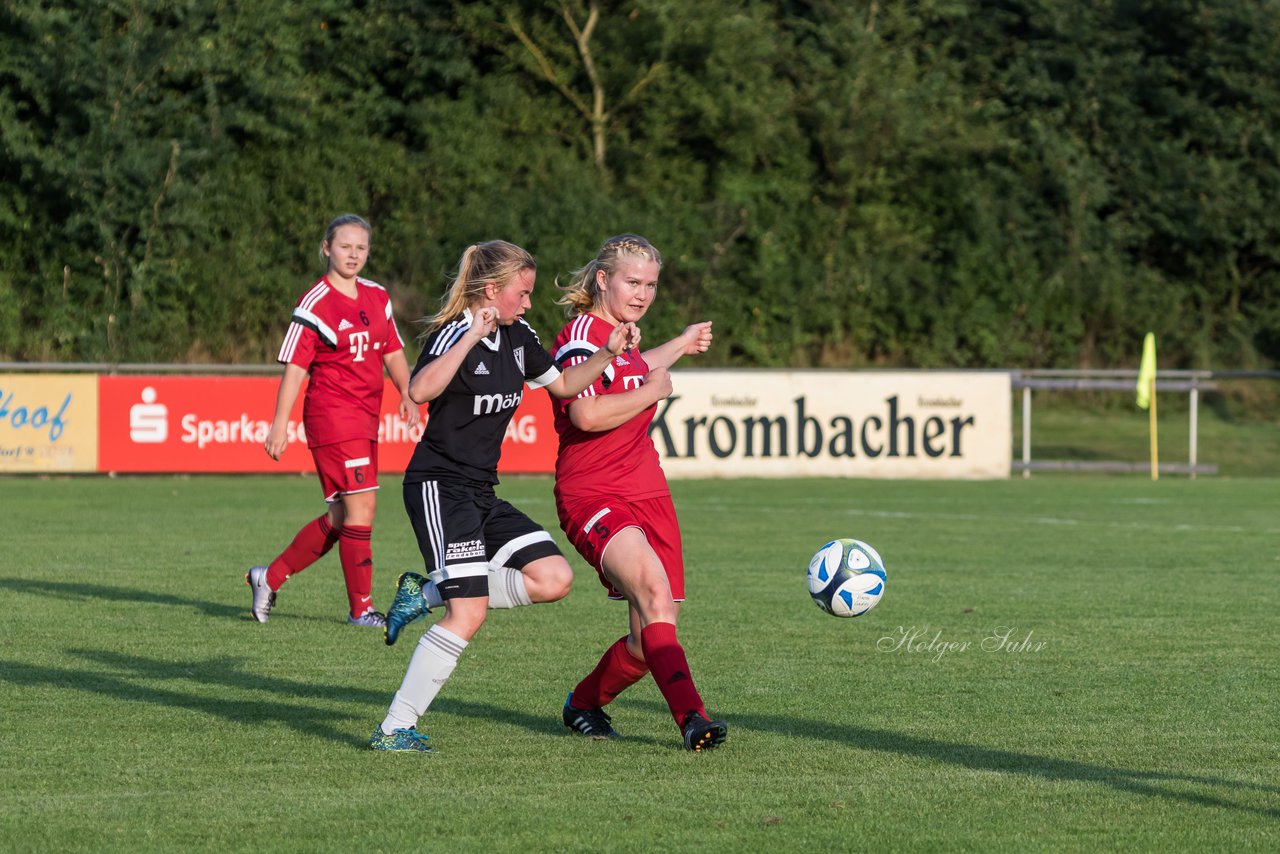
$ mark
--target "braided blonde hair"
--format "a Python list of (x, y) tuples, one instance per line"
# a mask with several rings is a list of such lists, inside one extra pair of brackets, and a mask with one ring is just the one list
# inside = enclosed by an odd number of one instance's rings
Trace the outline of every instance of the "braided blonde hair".
[(502, 239), (470, 245), (463, 253), (458, 264), (457, 271), (437, 313), (419, 321), (426, 327), (420, 338), (424, 338), (432, 332), (462, 314), (465, 309), (483, 300), (485, 285), (491, 281), (501, 289), (523, 270), (536, 270), (536, 263), (532, 255), (524, 249)]
[(603, 270), (607, 278), (613, 274), (621, 257), (636, 257), (655, 262), (661, 269), (662, 260), (659, 251), (645, 238), (634, 234), (622, 234), (607, 239), (594, 259), (583, 267), (571, 273), (568, 284), (560, 285), (558, 278), (556, 284), (564, 294), (557, 300), (557, 304), (566, 306), (566, 314), (570, 317), (588, 313), (596, 306), (600, 296), (596, 272)]

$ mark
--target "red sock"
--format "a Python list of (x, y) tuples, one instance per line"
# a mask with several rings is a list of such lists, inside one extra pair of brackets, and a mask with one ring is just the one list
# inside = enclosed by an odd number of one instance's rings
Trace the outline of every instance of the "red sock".
[(350, 607), (351, 615), (357, 617), (365, 613), (371, 606), (371, 591), (373, 566), (371, 548), (371, 526), (344, 525), (339, 541), (339, 549)]
[(329, 551), (338, 540), (341, 530), (334, 530), (325, 514), (310, 522), (299, 531), (289, 546), (268, 566), (267, 583), (271, 590), (276, 591), (290, 575), (298, 573), (312, 564)]
[(705, 709), (690, 674), (684, 650), (676, 638), (675, 626), (670, 623), (657, 622), (644, 627), (641, 634), (642, 648), (649, 668), (678, 726), (682, 725), (689, 712), (696, 711), (705, 716)]
[(634, 657), (627, 648), (627, 638), (624, 636), (612, 645), (604, 654), (593, 671), (572, 690), (572, 705), (584, 710), (603, 707), (615, 699), (623, 690), (641, 680), (649, 671), (648, 665), (643, 661)]

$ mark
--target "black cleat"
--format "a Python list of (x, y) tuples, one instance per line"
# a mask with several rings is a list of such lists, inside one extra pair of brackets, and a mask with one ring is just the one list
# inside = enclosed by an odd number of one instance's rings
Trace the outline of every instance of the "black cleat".
[(727, 734), (727, 724), (722, 721), (709, 721), (700, 712), (692, 711), (686, 716), (682, 729), (685, 748), (697, 752), (714, 749), (724, 742)]
[(572, 693), (569, 694), (563, 707), (562, 718), (563, 722), (566, 727), (586, 737), (599, 740), (616, 738), (621, 737), (619, 733), (611, 727), (611, 717), (600, 708), (585, 710), (577, 709), (571, 705)]

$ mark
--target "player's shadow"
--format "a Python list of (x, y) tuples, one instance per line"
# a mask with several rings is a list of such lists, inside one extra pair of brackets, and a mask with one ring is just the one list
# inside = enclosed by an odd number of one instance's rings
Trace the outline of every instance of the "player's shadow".
[[(1280, 786), (1243, 782), (1201, 775), (1135, 770), (926, 737), (850, 724), (762, 714), (735, 714), (728, 717), (731, 744), (735, 727), (786, 736), (820, 739), (845, 744), (853, 748), (911, 756), (974, 770), (1035, 777), (1057, 781), (1074, 781), (1100, 784), (1131, 794), (1177, 801), (1191, 805), (1253, 813), (1270, 818), (1280, 818), (1280, 809), (1233, 802), (1218, 795), (1180, 791), (1159, 784), (1191, 784), (1223, 790), (1245, 791), (1250, 790), (1271, 794), (1280, 793)], [(648, 706), (656, 712), (666, 713), (666, 707), (653, 701), (636, 701), (636, 705)]]
[[(366, 747), (367, 742), (353, 740), (349, 726), (339, 727), (338, 723), (366, 718), (369, 704), (385, 705), (389, 694), (342, 685), (309, 682), (259, 674), (244, 670), (239, 659), (227, 658), (173, 662), (100, 651), (68, 650), (68, 655), (98, 664), (97, 668), (56, 668), (9, 660), (0, 660), (0, 682), (29, 687), (50, 687), (101, 695), (123, 700), (204, 713), (235, 723), (250, 724), (279, 723), (304, 735), (324, 738), (344, 745)], [(156, 682), (190, 683), (264, 693), (263, 699), (233, 698), (160, 685)], [(306, 702), (320, 698), (328, 706), (348, 707), (351, 711), (342, 711)]]
[(82, 582), (66, 582), (17, 578), (0, 578), (0, 588), (33, 595), (77, 601), (120, 601), (134, 604), (143, 603), (189, 607), (214, 617), (248, 617), (249, 606), (240, 607), (188, 598), (163, 592)]
[[(560, 706), (551, 707), (545, 714), (532, 714), (507, 707), (473, 701), (441, 698), (433, 703), (431, 709), (432, 713), (454, 714), (461, 717), (482, 718), (494, 722), (522, 728), (536, 735), (574, 736), (562, 723)], [(625, 741), (629, 744), (647, 743), (657, 745), (659, 741), (649, 736), (626, 735)]]
[[(332, 684), (267, 675), (246, 670), (242, 659), (225, 657), (180, 661), (162, 660), (101, 650), (67, 649), (67, 656), (97, 665), (92, 668), (53, 668), (0, 659), (0, 681), (22, 686), (51, 687), (103, 695), (122, 700), (195, 711), (243, 724), (280, 723), (302, 734), (317, 736), (351, 747), (368, 749), (363, 734), (353, 740), (349, 727), (339, 728), (338, 722), (364, 719), (372, 727), (390, 700), (392, 688), (373, 690), (345, 684)], [(442, 699), (433, 704), (433, 712), (488, 720), (528, 730), (537, 735), (565, 734), (556, 709), (543, 716), (476, 701)], [(160, 685), (165, 682), (194, 684), (262, 693), (264, 699), (229, 698)], [(348, 713), (307, 703), (314, 700), (352, 710)], [(632, 743), (652, 739), (628, 738)]]

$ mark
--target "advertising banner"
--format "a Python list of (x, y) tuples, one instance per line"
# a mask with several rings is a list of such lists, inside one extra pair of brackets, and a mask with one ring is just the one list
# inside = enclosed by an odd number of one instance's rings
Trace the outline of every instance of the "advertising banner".
[[(278, 462), (271, 459), (263, 448), (271, 424), (279, 382), (277, 377), (103, 376), (99, 388), (99, 470), (106, 472), (249, 472), (278, 473), (314, 471), (302, 421), (303, 388), (288, 423), (289, 446)], [(500, 473), (551, 472), (554, 467), (556, 441), (546, 392), (528, 392), (514, 415), (505, 438)], [(399, 394), (387, 379), (379, 428), (379, 472), (403, 473), (426, 421), (412, 430), (398, 415)]]
[[(674, 372), (674, 394), (659, 403), (650, 432), (669, 477), (747, 477), (1000, 478), (1009, 476), (1011, 453), (1011, 384), (1007, 372), (744, 371), (691, 369)], [(241, 472), (284, 473), (313, 471), (301, 419), (301, 394), (287, 426), (291, 444), (278, 463), (263, 451), (280, 379), (269, 376), (99, 376), (76, 374), (0, 374), (0, 472), (75, 472), (166, 473)], [(500, 467), (502, 473), (552, 473), (556, 443), (548, 397), (542, 390), (526, 392), (507, 432)], [(411, 430), (397, 414), (398, 394), (387, 380), (380, 424), (379, 471), (403, 472), (423, 427)]]
[(650, 432), (670, 477), (783, 477), (828, 476), (876, 478), (1001, 478), (1009, 476), (1011, 455), (1011, 379), (1007, 372), (889, 372), (689, 370), (673, 372), (674, 393), (659, 404)]
[(95, 472), (98, 464), (97, 428), (97, 402), (98, 380), (96, 376), (79, 374), (0, 374), (0, 472), (39, 473), (44, 472)]

